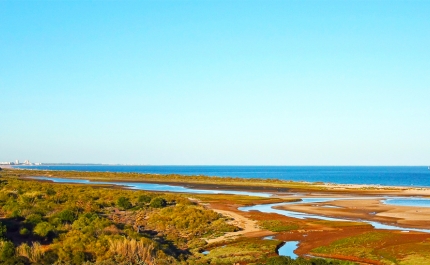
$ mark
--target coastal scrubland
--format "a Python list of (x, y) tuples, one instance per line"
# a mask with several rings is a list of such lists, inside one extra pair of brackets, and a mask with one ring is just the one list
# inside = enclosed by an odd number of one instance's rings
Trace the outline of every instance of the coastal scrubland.
[[(243, 237), (235, 239), (217, 248), (216, 244), (208, 246), (207, 240), (241, 229), (229, 222), (228, 218), (189, 198), (187, 194), (177, 194), (139, 191), (100, 186), (93, 186), (74, 184), (63, 184), (24, 179), (20, 178), (23, 171), (3, 170), (0, 174), (0, 264), (98, 264), (102, 265), (117, 264), (293, 264), (342, 264), (336, 261), (325, 261), (317, 259), (280, 260), (276, 252), (282, 241)], [(275, 199), (250, 197), (254, 202), (275, 201)], [(215, 200), (210, 195), (202, 195), (197, 200)], [(230, 196), (243, 204), (246, 196)], [(200, 253), (209, 247), (213, 250), (207, 255)]]

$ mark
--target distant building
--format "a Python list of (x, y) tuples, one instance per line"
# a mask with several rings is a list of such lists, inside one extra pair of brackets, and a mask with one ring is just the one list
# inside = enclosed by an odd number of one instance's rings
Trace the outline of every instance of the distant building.
[(31, 165), (30, 161), (29, 160), (25, 160), (24, 163), (26, 165)]
[(0, 162), (0, 165), (9, 165), (13, 164), (13, 162)]
[(15, 160), (15, 165), (19, 165), (19, 160)]

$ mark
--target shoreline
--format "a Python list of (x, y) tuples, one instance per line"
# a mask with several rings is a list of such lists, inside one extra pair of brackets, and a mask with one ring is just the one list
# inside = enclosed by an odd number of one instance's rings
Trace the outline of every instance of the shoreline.
[[(216, 190), (220, 189), (253, 192), (257, 191), (278, 194), (278, 193), (301, 192), (320, 192), (334, 194), (356, 193), (370, 195), (388, 195), (417, 196), (430, 197), (430, 187), (406, 186), (389, 186), (369, 184), (346, 184), (328, 183), (299, 181), (275, 180), (243, 178), (230, 178), (206, 176), (191, 176), (175, 174), (169, 175), (138, 173), (108, 172), (76, 171), (22, 169), (10, 167), (1, 167), (7, 170), (28, 173), (24, 177), (29, 177), (31, 172), (39, 172), (39, 176), (75, 179), (85, 179), (90, 181), (107, 182), (126, 182), (143, 183), (160, 184), (176, 186), (180, 186), (192, 189), (203, 189)], [(89, 175), (84, 177), (74, 176), (76, 174), (85, 174)], [(90, 175), (103, 175), (108, 175), (101, 177), (99, 176), (95, 177)], [(72, 176), (63, 176), (68, 175), (72, 174)]]

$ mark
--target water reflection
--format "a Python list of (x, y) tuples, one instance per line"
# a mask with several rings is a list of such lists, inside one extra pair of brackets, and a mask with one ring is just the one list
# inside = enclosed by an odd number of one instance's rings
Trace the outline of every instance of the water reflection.
[(278, 254), (281, 256), (288, 256), (292, 258), (293, 259), (297, 258), (297, 255), (293, 252), (297, 249), (299, 241), (288, 241), (278, 249)]

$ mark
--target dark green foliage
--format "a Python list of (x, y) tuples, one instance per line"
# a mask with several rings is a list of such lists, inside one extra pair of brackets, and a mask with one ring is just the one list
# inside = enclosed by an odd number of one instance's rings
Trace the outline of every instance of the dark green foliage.
[(26, 257), (20, 256), (18, 257), (12, 257), (6, 260), (1, 264), (5, 265), (27, 265), (31, 264), (30, 260)]
[(11, 213), (11, 217), (13, 218), (17, 218), (21, 217), (21, 211), (19, 210), (15, 210)]
[(31, 214), (27, 216), (25, 220), (25, 223), (30, 225), (31, 227), (35, 227), (38, 223), (42, 222), (42, 216), (39, 214)]
[(54, 228), (50, 223), (46, 222), (40, 222), (42, 223), (38, 223), (33, 230), (34, 234), (38, 235), (42, 237), (48, 237), (49, 234), (54, 232)]
[(151, 200), (150, 205), (153, 208), (162, 208), (166, 206), (167, 204), (166, 200), (165, 199), (160, 197), (156, 197)]
[(51, 251), (46, 251), (42, 259), (41, 264), (45, 265), (49, 265), (53, 264), (58, 260), (58, 256), (55, 252)]
[(56, 191), (54, 189), (50, 188), (48, 188), (46, 192), (46, 194), (51, 196), (56, 194)]
[(287, 265), (291, 264), (295, 261), (289, 257), (282, 256), (278, 256), (276, 257), (272, 257), (268, 259), (266, 264), (269, 265)]
[(73, 264), (78, 265), (79, 265), (85, 262), (86, 261), (85, 257), (85, 253), (83, 252), (76, 252), (74, 253), (73, 254), (73, 259), (72, 257), (73, 263)]
[(22, 236), (27, 237), (30, 233), (30, 232), (27, 228), (23, 227), (25, 228), (20, 229), (19, 234)]
[(152, 199), (151, 196), (150, 196), (143, 194), (145, 195), (140, 195), (138, 199), (138, 202), (143, 203), (150, 203), (151, 199)]
[(0, 222), (0, 238), (2, 238), (6, 235), (7, 229), (7, 227)]
[(76, 219), (75, 214), (70, 210), (68, 209), (63, 211), (58, 214), (58, 217), (62, 222), (67, 223), (71, 223)]
[(119, 199), (118, 197), (117, 203), (116, 203), (118, 207), (124, 210), (126, 210), (132, 208), (132, 205), (129, 199), (130, 198), (124, 197), (120, 197)]
[(278, 256), (274, 257), (270, 257), (265, 264), (268, 265), (340, 265), (355, 264), (353, 263), (348, 261), (334, 260), (318, 258), (307, 259), (300, 257), (296, 259), (292, 259), (291, 257), (283, 256)]
[(6, 260), (11, 258), (14, 257), (15, 253), (15, 247), (13, 243), (9, 241), (8, 241), (4, 243), (3, 248), (1, 254), (1, 258), (2, 260)]

